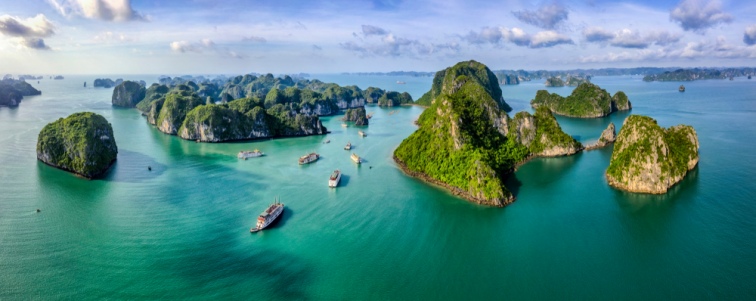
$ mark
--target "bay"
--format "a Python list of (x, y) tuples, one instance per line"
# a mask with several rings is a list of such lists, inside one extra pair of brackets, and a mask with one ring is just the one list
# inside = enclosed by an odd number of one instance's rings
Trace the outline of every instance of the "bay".
[[(62, 80), (41, 80), (36, 86), (44, 94), (25, 98), (18, 108), (0, 108), (0, 288), (0, 299), (319, 299), (655, 299), (753, 299), (756, 295), (756, 217), (754, 173), (756, 169), (756, 82), (744, 78), (688, 82), (684, 93), (677, 92), (678, 83), (644, 83), (639, 76), (597, 77), (592, 81), (611, 92), (626, 91), (634, 110), (590, 120), (557, 117), (564, 130), (585, 143), (595, 140), (610, 121), (619, 126), (630, 113), (648, 115), (666, 127), (682, 123), (694, 126), (701, 144), (699, 166), (666, 195), (643, 195), (620, 192), (608, 186), (603, 176), (611, 155), (611, 147), (563, 158), (537, 159), (521, 167), (506, 183), (517, 194), (517, 201), (504, 209), (476, 206), (401, 173), (390, 157), (395, 147), (416, 129), (413, 122), (424, 109), (415, 106), (396, 108), (366, 107), (374, 115), (368, 127), (341, 127), (340, 115), (322, 118), (329, 135), (216, 144), (195, 143), (157, 132), (136, 110), (110, 107), (111, 89), (89, 87), (96, 76), (70, 76)], [(111, 121), (119, 148), (118, 161), (105, 179), (88, 181), (39, 163), (35, 156), (36, 136), (45, 124), (78, 111), (94, 111)], [(313, 75), (326, 82), (410, 92), (415, 100), (430, 88), (432, 77)], [(529, 102), (543, 82), (526, 82), (516, 86), (502, 86), (503, 95), (515, 111), (530, 110)], [(277, 196), (287, 205), (283, 216), (273, 227), (252, 236), (248, 231), (257, 216)], [(326, 178), (336, 168), (344, 172), (340, 187), (329, 190)], [(238, 161), (236, 152), (257, 148), (266, 153), (264, 157)], [(314, 150), (323, 157), (312, 165), (298, 166), (297, 158)], [(349, 141), (366, 162), (356, 166), (342, 147)], [(116, 77), (156, 82), (156, 75), (110, 75)], [(552, 92), (568, 96), (572, 88), (548, 88)], [(369, 135), (363, 139), (356, 134), (360, 129)]]

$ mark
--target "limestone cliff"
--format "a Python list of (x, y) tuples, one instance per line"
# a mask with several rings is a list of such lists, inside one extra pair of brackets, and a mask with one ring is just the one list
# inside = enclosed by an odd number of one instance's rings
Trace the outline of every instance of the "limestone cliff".
[(699, 144), (696, 132), (692, 127), (684, 125), (675, 126), (665, 129), (659, 126), (654, 119), (645, 116), (631, 115), (626, 120), (616, 140), (609, 167), (606, 172), (606, 176), (610, 185), (616, 188), (632, 192), (659, 194), (666, 193), (669, 188), (683, 179), (687, 172), (697, 165), (699, 158), (698, 154)]
[(364, 107), (359, 107), (357, 108), (351, 109), (347, 109), (344, 116), (343, 120), (346, 121), (350, 121), (355, 122), (355, 125), (359, 126), (368, 125), (369, 121), (366, 116), (366, 112)]
[(591, 150), (601, 148), (615, 142), (616, 138), (616, 131), (614, 123), (610, 123), (607, 128), (603, 130), (600, 137), (596, 142), (585, 147), (586, 150)]
[(554, 93), (549, 93), (545, 90), (539, 90), (533, 100), (531, 100), (531, 106), (535, 108), (542, 106), (546, 107), (556, 114), (572, 117), (585, 118), (594, 118), (606, 116), (618, 110), (628, 110), (632, 107), (630, 102), (624, 92), (619, 91), (613, 97), (605, 90), (596, 85), (587, 82), (581, 84), (566, 98)]
[(534, 116), (526, 112), (518, 112), (515, 116), (509, 123), (509, 137), (522, 144), (527, 147), (532, 155), (543, 157), (552, 157), (570, 155), (577, 153), (583, 149), (582, 145), (568, 134), (564, 133), (552, 113), (546, 108), (537, 108)]
[(116, 106), (132, 108), (145, 98), (146, 90), (144, 86), (137, 82), (129, 81), (124, 81), (115, 87), (113, 91), (112, 100), (112, 105)]
[(94, 178), (102, 176), (116, 159), (118, 151), (112, 128), (105, 118), (95, 113), (85, 112), (70, 115), (66, 119), (62, 118), (45, 126), (39, 133), (37, 144), (37, 158), (46, 164), (89, 178)]

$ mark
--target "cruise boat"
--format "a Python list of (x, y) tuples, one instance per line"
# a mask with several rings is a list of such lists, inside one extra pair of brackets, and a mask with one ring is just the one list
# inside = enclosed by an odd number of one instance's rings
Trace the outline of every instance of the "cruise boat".
[(263, 153), (257, 149), (253, 150), (255, 151), (240, 151), (237, 156), (240, 159), (244, 159), (263, 156), (265, 154)]
[(331, 174), (329, 180), (328, 185), (330, 188), (334, 188), (338, 186), (341, 177), (341, 173), (340, 170), (337, 169)]
[(366, 137), (367, 136), (365, 132), (364, 134), (364, 132), (360, 130), (359, 132), (358, 130), (358, 134), (362, 137)]
[(342, 123), (341, 126), (344, 127), (348, 127), (348, 124), (346, 123)]
[(351, 158), (355, 163), (360, 164), (362, 163), (362, 159), (357, 155), (354, 153), (352, 153)]
[(352, 146), (350, 142), (349, 142), (345, 145), (344, 149), (347, 150), (351, 150)]
[(299, 164), (307, 164), (318, 160), (319, 158), (319, 154), (313, 152), (307, 155), (305, 155), (299, 158)]
[(272, 204), (264, 211), (258, 216), (256, 225), (250, 229), (251, 234), (262, 230), (268, 226), (280, 216), (283, 212), (284, 208), (284, 204), (280, 203), (280, 202), (277, 198)]

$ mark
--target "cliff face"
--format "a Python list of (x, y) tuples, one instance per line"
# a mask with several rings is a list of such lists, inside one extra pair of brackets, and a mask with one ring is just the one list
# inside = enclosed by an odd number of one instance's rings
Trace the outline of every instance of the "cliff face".
[(200, 105), (205, 103), (196, 94), (190, 93), (169, 93), (166, 97), (158, 116), (156, 123), (159, 130), (165, 133), (175, 135), (182, 124), (188, 112)]
[[(178, 132), (178, 136), (184, 139), (193, 140), (197, 140), (203, 142), (218, 142), (262, 138), (271, 137), (271, 132), (266, 121), (266, 116), (263, 108), (259, 106), (253, 108), (246, 112), (242, 112), (220, 105), (204, 105), (198, 107), (191, 111), (187, 116)], [(236, 101), (245, 101), (243, 99)]]
[(360, 108), (348, 109), (346, 110), (345, 115), (343, 119), (345, 121), (351, 121), (355, 122), (355, 125), (360, 126), (366, 125), (370, 124), (366, 116), (366, 112), (364, 107), (358, 107)]
[(116, 106), (132, 108), (136, 106), (140, 101), (145, 98), (146, 90), (144, 86), (139, 83), (131, 81), (125, 81), (120, 84), (116, 86), (113, 92), (112, 99), (112, 105)]
[(512, 131), (507, 129), (507, 116), (501, 109), (503, 103), (496, 78), (486, 66), (474, 61), (468, 61), (459, 63), (436, 74), (434, 85), (426, 95), (433, 95), (429, 108), (422, 113), (418, 120), (419, 129), (402, 142), (394, 153), (394, 158), (404, 171), (413, 176), (419, 177), (447, 188), (453, 193), (476, 203), (491, 206), (503, 206), (512, 202), (515, 198), (503, 185), (504, 176), (511, 171), (514, 163), (524, 160), (528, 152), (524, 146), (504, 136), (502, 132)]
[(526, 146), (532, 155), (544, 157), (552, 157), (570, 155), (574, 154), (583, 149), (582, 145), (568, 134), (564, 133), (551, 112), (546, 108), (537, 108), (535, 116), (525, 112), (518, 112), (509, 124), (510, 128), (508, 137)]
[(36, 89), (28, 83), (22, 80), (4, 79), (0, 81), (0, 106), (18, 106), (25, 95), (26, 96), (39, 95), (42, 93)]
[(402, 93), (391, 91), (385, 93), (378, 98), (377, 103), (380, 106), (388, 106), (390, 107), (403, 105), (408, 104), (412, 104), (413, 102), (412, 98), (410, 94), (406, 92)]
[(93, 85), (95, 87), (110, 88), (116, 85), (116, 81), (115, 83), (112, 79), (106, 78), (104, 79), (100, 78), (99, 78), (94, 80)]
[(697, 165), (699, 158), (698, 154), (699, 144), (696, 132), (691, 126), (679, 125), (665, 129), (660, 127), (653, 118), (631, 114), (626, 120), (616, 140), (610, 163), (606, 173), (607, 180), (612, 187), (632, 192), (662, 194), (667, 192), (668, 188), (682, 180), (689, 170), (693, 169)]
[(614, 123), (610, 123), (607, 128), (603, 130), (599, 139), (594, 143), (585, 147), (586, 150), (591, 150), (601, 148), (615, 142), (616, 140), (616, 131)]
[(624, 92), (619, 91), (613, 97), (605, 90), (596, 85), (589, 83), (583, 83), (574, 89), (570, 96), (565, 98), (555, 93), (550, 94), (545, 90), (539, 90), (533, 100), (531, 100), (531, 106), (535, 108), (543, 105), (556, 114), (572, 117), (587, 118), (594, 118), (606, 116), (618, 110), (627, 110), (631, 109), (631, 104)]
[(102, 176), (116, 159), (118, 151), (112, 128), (105, 118), (94, 113), (85, 112), (73, 114), (66, 118), (62, 118), (45, 126), (39, 134), (37, 145), (37, 158), (46, 164), (89, 178), (94, 178)]

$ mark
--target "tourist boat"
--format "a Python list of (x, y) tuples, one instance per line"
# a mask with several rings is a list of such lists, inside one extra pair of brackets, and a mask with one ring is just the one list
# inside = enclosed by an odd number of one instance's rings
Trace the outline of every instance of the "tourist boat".
[(347, 150), (351, 150), (352, 146), (350, 142), (349, 142), (345, 145), (344, 149)]
[(362, 159), (357, 155), (354, 153), (352, 153), (351, 158), (355, 163), (360, 164), (362, 163)]
[(362, 137), (366, 137), (367, 136), (365, 132), (364, 134), (364, 132), (360, 130), (359, 132), (358, 130), (358, 134)]
[(349, 126), (345, 123), (342, 123), (341, 126), (343, 127), (347, 127)]
[(277, 198), (272, 204), (264, 211), (258, 216), (256, 225), (250, 229), (251, 234), (262, 230), (268, 226), (280, 216), (283, 212), (284, 208), (284, 204), (280, 203), (280, 202)]
[(257, 149), (253, 150), (255, 151), (240, 151), (237, 156), (240, 159), (244, 159), (263, 156), (265, 154), (263, 153)]
[(680, 85), (679, 88), (679, 92), (685, 92), (685, 88), (684, 85)]
[(402, 81), (398, 81), (395, 83), (400, 84), (406, 84), (406, 82)]
[(318, 160), (319, 158), (319, 154), (313, 152), (307, 155), (305, 155), (299, 158), (299, 161), (298, 161), (300, 165), (305, 164), (307, 164)]
[(337, 169), (330, 175), (328, 185), (330, 188), (334, 188), (338, 186), (341, 177), (341, 173), (340, 170)]
[(323, 142), (323, 144), (327, 144), (330, 143), (330, 140), (327, 140)]

